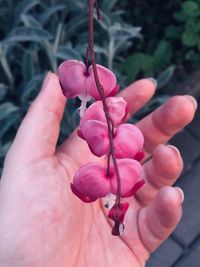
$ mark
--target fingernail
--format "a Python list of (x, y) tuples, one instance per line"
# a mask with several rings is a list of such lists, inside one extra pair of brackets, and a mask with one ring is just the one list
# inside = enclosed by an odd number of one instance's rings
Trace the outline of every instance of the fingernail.
[(51, 75), (52, 72), (50, 70), (46, 75), (42, 85), (42, 89), (40, 90), (43, 90), (47, 85), (50, 79)]
[(172, 148), (177, 155), (180, 160), (182, 160), (182, 158), (180, 152), (176, 147), (172, 145), (168, 145), (168, 147)]
[(197, 102), (195, 98), (190, 95), (185, 95), (185, 97), (186, 97), (191, 101), (194, 106), (195, 111), (197, 108)]
[(156, 89), (157, 87), (157, 83), (156, 79), (152, 78), (148, 78), (154, 85)]
[(175, 187), (176, 190), (179, 191), (181, 198), (181, 205), (183, 203), (184, 199), (184, 195), (183, 190), (179, 187)]

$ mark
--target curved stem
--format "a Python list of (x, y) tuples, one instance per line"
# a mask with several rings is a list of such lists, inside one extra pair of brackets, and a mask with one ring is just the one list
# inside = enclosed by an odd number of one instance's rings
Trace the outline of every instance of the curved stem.
[(89, 47), (91, 59), (94, 75), (96, 85), (102, 102), (105, 115), (108, 129), (110, 145), (110, 152), (113, 161), (115, 172), (117, 179), (117, 193), (116, 204), (120, 204), (121, 192), (121, 182), (118, 168), (117, 161), (115, 157), (115, 152), (113, 136), (112, 122), (110, 117), (109, 115), (108, 108), (107, 106), (103, 88), (100, 82), (98, 75), (96, 64), (94, 49), (94, 23), (93, 16), (94, 4), (94, 0), (89, 0)]

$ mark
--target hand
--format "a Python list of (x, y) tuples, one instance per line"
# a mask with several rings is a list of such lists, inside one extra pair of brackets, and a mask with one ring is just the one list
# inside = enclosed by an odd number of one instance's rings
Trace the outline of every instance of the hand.
[[(146, 157), (153, 155), (144, 165), (144, 176), (146, 180), (146, 185), (140, 189), (135, 197), (129, 200), (130, 206), (125, 219), (126, 230), (121, 237), (115, 237), (111, 235), (111, 222), (107, 220), (106, 211), (101, 201), (97, 201), (91, 204), (83, 204), (71, 191), (69, 185), (75, 173), (79, 167), (89, 161), (99, 161), (90, 152), (86, 143), (74, 133), (56, 150), (56, 144), (59, 133), (61, 120), (65, 104), (65, 98), (61, 92), (58, 79), (55, 74), (49, 73), (38, 96), (31, 106), (20, 127), (6, 158), (0, 186), (0, 266), (13, 267), (65, 267), (69, 266), (86, 267), (104, 267), (108, 266), (125, 267), (143, 267), (151, 252), (156, 249), (168, 236), (174, 229), (181, 217), (181, 205), (183, 198), (181, 191), (177, 188), (169, 187), (174, 183), (181, 172), (183, 164), (178, 150), (172, 146), (164, 145), (173, 135), (179, 131), (192, 120), (195, 110), (195, 100), (187, 96), (179, 96), (173, 97), (151, 114), (138, 123), (138, 126), (144, 134), (145, 140)], [(141, 108), (154, 94), (155, 86), (150, 79), (144, 79), (134, 83), (124, 90), (121, 94), (128, 103), (131, 115)]]

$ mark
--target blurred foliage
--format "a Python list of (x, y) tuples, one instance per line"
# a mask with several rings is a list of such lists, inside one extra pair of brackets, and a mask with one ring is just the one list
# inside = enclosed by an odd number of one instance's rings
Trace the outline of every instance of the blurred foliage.
[(163, 87), (172, 77), (176, 68), (184, 68), (186, 72), (200, 68), (200, 0), (190, 1), (175, 0), (165, 1), (152, 0), (148, 1), (126, 0), (120, 3), (120, 7), (125, 10), (124, 16), (128, 22), (142, 27), (142, 39), (134, 44), (128, 52), (127, 56), (121, 67), (122, 72), (128, 76), (129, 81), (133, 78), (147, 76), (158, 76), (159, 83), (159, 87)]
[[(46, 73), (50, 70), (56, 72), (57, 68), (61, 61), (73, 58), (73, 59), (84, 60), (88, 41), (88, 29), (87, 0), (70, 0), (66, 1), (62, 0), (58, 1), (54, 0), (0, 0), (0, 161), (2, 166), (2, 160), (6, 153), (13, 139), (19, 125), (30, 104), (37, 94)], [(112, 69), (116, 62), (122, 61), (123, 56), (123, 52), (128, 50), (133, 44), (134, 38), (140, 38), (140, 27), (134, 27), (124, 21), (119, 10), (113, 11), (116, 0), (102, 0), (100, 5), (103, 18), (102, 22), (95, 21), (95, 47), (98, 63), (102, 64)], [(64, 118), (62, 122), (60, 140), (61, 142), (72, 131), (78, 122), (77, 107), (77, 100), (68, 102), (68, 107), (64, 114)], [(119, 80), (123, 83), (124, 77), (116, 70)]]
[[(0, 0), (0, 169), (4, 157), (16, 133), (18, 127), (30, 104), (37, 94), (46, 73), (50, 70), (56, 72), (61, 61), (68, 59), (84, 60), (88, 41), (88, 31), (87, 0), (31, 0)], [(122, 87), (134, 79), (145, 76), (157, 77), (159, 89), (164, 87), (172, 77), (177, 66), (182, 65), (194, 68), (199, 67), (200, 33), (200, 0), (192, 1), (171, 0), (167, 1), (149, 0), (151, 1), (127, 0), (120, 1), (114, 0), (100, 0), (99, 3), (103, 20), (99, 22), (95, 19), (95, 47), (97, 62), (114, 70)], [(70, 100), (64, 114), (61, 127), (60, 142), (71, 132), (78, 123), (78, 100)], [(142, 117), (166, 99), (166, 95), (158, 93), (157, 97), (137, 115), (137, 119)]]

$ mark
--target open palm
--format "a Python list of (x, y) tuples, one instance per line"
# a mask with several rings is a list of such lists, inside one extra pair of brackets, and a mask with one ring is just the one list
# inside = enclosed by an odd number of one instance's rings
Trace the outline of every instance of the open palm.
[[(69, 266), (88, 267), (108, 267), (112, 266), (121, 267), (138, 267), (144, 266), (150, 252), (156, 249), (167, 237), (175, 227), (181, 216), (182, 193), (179, 189), (170, 187), (178, 177), (182, 169), (182, 160), (175, 147), (164, 145), (173, 135), (179, 131), (192, 120), (195, 110), (195, 103), (192, 97), (184, 96), (172, 97), (168, 102), (139, 122), (138, 126), (144, 134), (146, 155), (149, 159), (144, 165), (144, 176), (146, 183), (144, 187), (140, 189), (134, 198), (128, 199), (130, 206), (125, 219), (125, 231), (120, 238), (111, 235), (111, 223), (107, 218), (107, 211), (102, 202), (98, 201), (91, 204), (82, 203), (71, 191), (69, 185), (75, 173), (79, 167), (89, 161), (97, 161), (101, 160), (91, 154), (86, 143), (74, 133), (56, 150), (56, 144), (59, 133), (61, 120), (66, 100), (61, 92), (58, 79), (55, 74), (49, 73), (38, 96), (30, 108), (19, 129), (13, 144), (9, 151), (5, 161), (4, 169), (0, 185), (0, 266), (25, 267), (65, 267)], [(130, 116), (142, 107), (154, 94), (155, 86), (150, 79), (143, 79), (129, 86), (121, 94), (129, 104)]]

